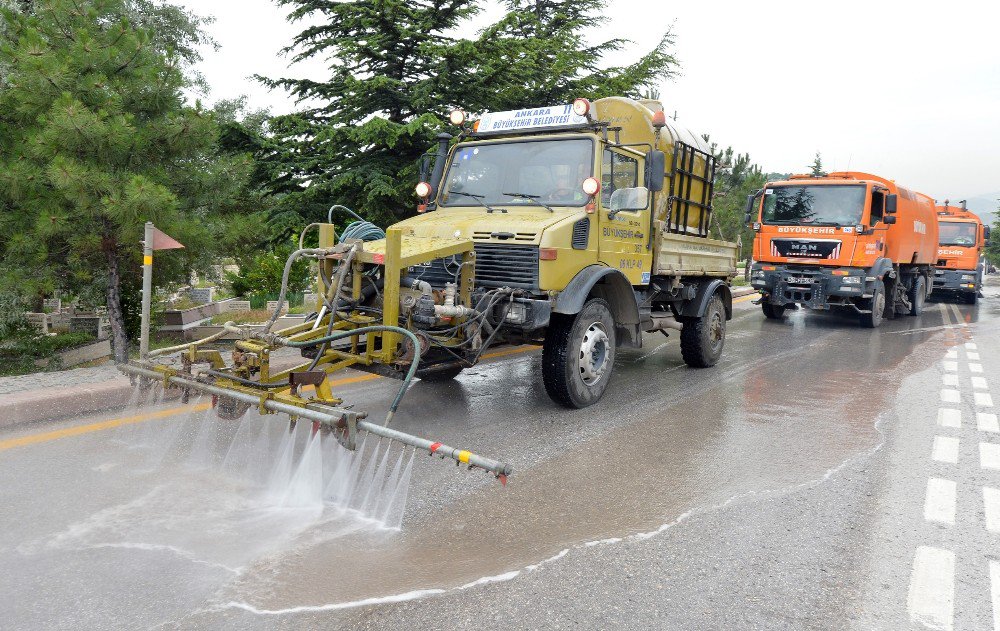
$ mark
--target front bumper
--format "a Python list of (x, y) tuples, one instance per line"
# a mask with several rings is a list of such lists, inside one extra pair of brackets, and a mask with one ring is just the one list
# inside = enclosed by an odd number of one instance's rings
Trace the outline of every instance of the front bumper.
[[(974, 292), (978, 291), (979, 282), (977, 282), (978, 274), (975, 270), (971, 270), (936, 269), (933, 284), (934, 291)], [(971, 280), (962, 277), (972, 276)]]
[(751, 271), (751, 285), (762, 294), (761, 301), (780, 306), (792, 304), (800, 304), (813, 309), (828, 309), (834, 306), (856, 306), (855, 301), (862, 298), (871, 298), (875, 278), (867, 278), (865, 269), (855, 268), (830, 268), (818, 266), (810, 266), (755, 263)]

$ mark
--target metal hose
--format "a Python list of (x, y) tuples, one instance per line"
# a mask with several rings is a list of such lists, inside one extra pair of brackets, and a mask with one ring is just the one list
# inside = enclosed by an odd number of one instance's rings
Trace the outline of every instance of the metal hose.
[(288, 281), (292, 267), (295, 261), (302, 256), (309, 255), (317, 256), (322, 254), (326, 254), (327, 250), (316, 248), (309, 249), (300, 249), (293, 252), (287, 259), (283, 273), (281, 287), (276, 307), (274, 312), (264, 327), (264, 332), (269, 332), (274, 323), (279, 317), (284, 304), (288, 286)]

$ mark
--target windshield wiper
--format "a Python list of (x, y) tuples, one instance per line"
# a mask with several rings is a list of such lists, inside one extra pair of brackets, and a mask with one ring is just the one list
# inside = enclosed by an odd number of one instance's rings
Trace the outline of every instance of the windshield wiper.
[(456, 195), (465, 196), (474, 199), (481, 205), (487, 209), (488, 213), (492, 213), (498, 210), (506, 215), (507, 211), (504, 209), (495, 209), (485, 202), (485, 195), (471, 193), (453, 190), (448, 190), (447, 195)]
[(541, 196), (521, 193), (505, 192), (502, 194), (507, 196), (529, 200), (545, 208), (554, 213), (554, 209), (540, 200)]

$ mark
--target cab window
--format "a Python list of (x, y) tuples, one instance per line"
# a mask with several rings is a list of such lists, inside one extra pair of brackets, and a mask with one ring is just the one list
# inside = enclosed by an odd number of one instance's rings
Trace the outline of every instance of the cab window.
[(638, 160), (630, 156), (621, 154), (609, 149), (605, 149), (602, 160), (601, 183), (601, 197), (602, 203), (606, 208), (610, 203), (613, 193), (617, 190), (627, 188), (634, 188), (639, 186), (639, 175)]
[(877, 190), (872, 192), (870, 224), (873, 226), (882, 220), (884, 213), (885, 193)]

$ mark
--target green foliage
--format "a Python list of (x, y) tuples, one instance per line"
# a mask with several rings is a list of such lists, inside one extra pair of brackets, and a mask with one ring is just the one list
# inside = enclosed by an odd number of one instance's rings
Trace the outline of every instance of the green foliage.
[[(745, 219), (746, 198), (765, 185), (767, 179), (760, 167), (751, 161), (749, 154), (736, 154), (731, 146), (721, 151), (715, 142), (711, 142), (709, 151), (716, 157), (717, 168), (715, 182), (715, 195), (713, 199), (714, 236), (729, 241), (739, 240), (741, 244), (741, 258), (747, 257), (751, 252), (754, 233), (747, 225)], [(710, 142), (709, 135), (703, 135), (704, 141)]]
[(583, 33), (605, 20), (601, 1), (509, 0), (506, 15), (474, 39), (454, 36), (467, 28), (479, 5), (468, 0), (439, 0), (431, 4), (414, 0), (368, 0), (349, 2), (325, 0), (278, 0), (292, 9), (289, 20), (308, 19), (313, 25), (299, 33), (288, 48), (295, 61), (313, 58), (330, 59), (330, 77), (324, 81), (297, 79), (260, 79), (269, 87), (286, 89), (308, 108), (270, 121), (275, 140), (258, 142), (255, 153), (276, 199), (269, 226), (282, 238), (293, 234), (304, 224), (322, 219), (332, 203), (344, 204), (382, 226), (412, 212), (420, 157), (433, 146), (435, 135), (447, 129), (447, 113), (456, 106), (473, 112), (569, 102), (576, 96), (638, 95), (658, 80), (672, 76), (677, 63), (666, 50), (673, 41), (665, 34), (660, 46), (629, 66), (607, 68), (601, 63), (607, 54), (624, 49), (629, 42), (617, 39), (587, 45)]
[[(204, 41), (197, 21), (182, 10), (145, 0), (38, 0), (27, 14), (4, 9), (0, 14), (5, 35), (0, 42), (0, 67), (7, 69), (0, 81), (0, 286), (13, 287), (28, 295), (46, 295), (57, 289), (82, 296), (103, 288), (111, 319), (116, 356), (123, 358), (128, 339), (134, 334), (134, 293), (139, 286), (141, 225), (148, 219), (186, 245), (186, 250), (157, 257), (157, 281), (163, 282), (185, 276), (189, 268), (207, 265), (223, 230), (221, 216), (235, 209), (250, 167), (245, 155), (223, 155), (216, 149), (217, 125), (211, 113), (185, 105), (184, 90), (196, 87), (181, 69), (197, 58), (196, 46)], [(156, 29), (137, 27), (129, 16)]]
[(823, 177), (827, 175), (827, 171), (824, 171), (820, 153), (816, 152), (814, 160), (810, 168), (810, 174), (814, 177)]
[[(94, 340), (93, 336), (87, 333), (78, 332), (53, 335), (40, 335), (35, 331), (24, 330), (15, 335), (0, 338), (0, 376), (25, 374), (40, 371), (34, 362), (38, 360), (50, 358), (58, 352), (83, 345)], [(49, 361), (48, 365), (51, 370), (59, 367), (58, 362)]]
[[(283, 273), (287, 258), (295, 247), (289, 243), (270, 251), (257, 251), (237, 258), (239, 273), (226, 272), (226, 281), (234, 295), (248, 298), (261, 298), (272, 295), (276, 297), (280, 291)], [(288, 281), (288, 292), (302, 292), (311, 286), (312, 279), (308, 260), (300, 258), (292, 266)]]
[[(988, 262), (994, 266), (1000, 267), (1000, 218), (998, 218), (993, 225), (991, 229), (991, 237), (989, 242), (984, 251), (984, 254)], [(1000, 205), (999, 204), (996, 213), (1000, 216)]]

